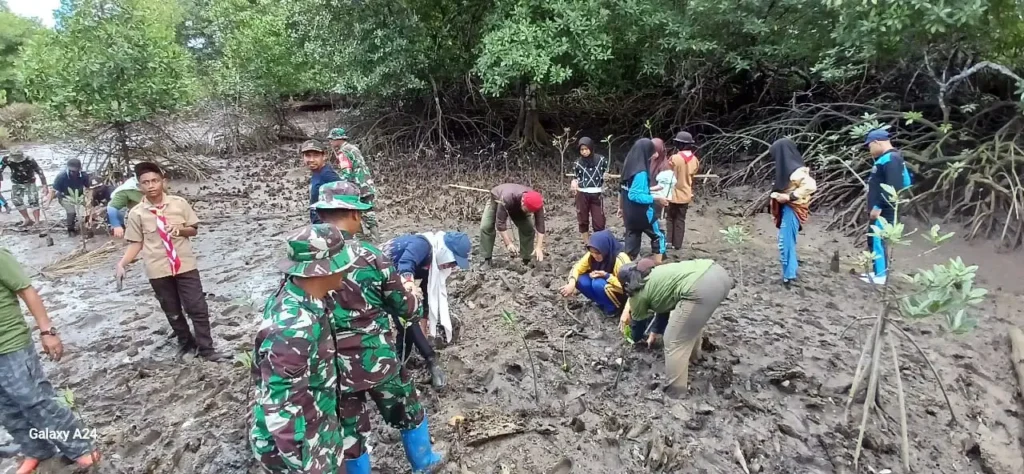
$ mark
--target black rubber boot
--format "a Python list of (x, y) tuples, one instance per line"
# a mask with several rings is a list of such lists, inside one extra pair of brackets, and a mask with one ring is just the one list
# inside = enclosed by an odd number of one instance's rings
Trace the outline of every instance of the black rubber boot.
[(439, 389), (443, 388), (446, 383), (446, 376), (443, 370), (431, 359), (428, 363), (428, 368), (431, 374), (431, 383), (434, 388)]

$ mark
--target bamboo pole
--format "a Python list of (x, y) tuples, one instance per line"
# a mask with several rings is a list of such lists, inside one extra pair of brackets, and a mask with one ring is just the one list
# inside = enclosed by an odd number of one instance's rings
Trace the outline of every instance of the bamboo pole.
[(491, 191), (479, 188), (472, 187), (453, 184), (449, 184), (446, 186), (453, 188), (459, 189), (466, 190), (481, 192), (489, 192)]
[[(694, 176), (695, 179), (719, 179), (719, 176), (716, 174), (699, 174)], [(608, 174), (604, 176), (608, 179), (619, 179), (622, 177), (618, 174)], [(566, 173), (565, 176), (568, 177), (575, 177), (575, 175), (571, 173)]]

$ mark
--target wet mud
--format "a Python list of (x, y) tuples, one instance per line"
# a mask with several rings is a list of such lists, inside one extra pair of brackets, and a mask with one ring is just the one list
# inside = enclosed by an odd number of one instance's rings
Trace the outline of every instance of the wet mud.
[[(850, 258), (861, 250), (855, 242), (823, 232), (825, 216), (814, 216), (800, 238), (801, 283), (789, 292), (780, 285), (774, 229), (766, 213), (749, 220), (754, 240), (737, 250), (721, 241), (719, 230), (740, 221), (734, 210), (744, 204), (703, 195), (689, 213), (685, 250), (671, 252), (668, 259), (713, 258), (729, 270), (738, 284), (710, 321), (703, 344), (704, 356), (690, 371), (691, 392), (679, 402), (663, 395), (663, 358), (660, 351), (625, 347), (616, 322), (579, 297), (563, 299), (556, 292), (582, 251), (567, 191), (546, 193), (550, 217), (546, 263), (527, 268), (496, 254), (496, 270), (458, 272), (449, 283), (457, 331), (451, 344), (438, 344), (440, 360), (450, 377), (446, 389), (434, 390), (416, 354), (410, 362), (427, 408), (433, 437), (448, 460), (444, 473), (739, 473), (741, 456), (750, 473), (851, 473), (861, 404), (844, 420), (846, 396), (867, 326), (854, 325), (841, 339), (838, 334), (855, 318), (874, 315), (880, 305), (871, 290), (847, 274)], [(44, 364), (55, 387), (73, 390), (79, 417), (97, 431), (106, 473), (253, 473), (245, 432), (249, 380), (241, 364), (216, 364), (177, 355), (169, 327), (137, 262), (118, 292), (111, 274), (119, 252), (103, 264), (65, 278), (33, 277), (65, 342), (65, 360)], [(900, 323), (935, 364), (960, 423), (954, 427), (932, 374), (913, 346), (901, 344), (903, 382), (907, 390), (912, 465), (917, 473), (1023, 473), (1021, 403), (1010, 362), (1006, 328), (1024, 322), (1021, 256), (958, 244), (905, 263), (910, 268), (958, 255), (982, 265), (981, 284), (994, 292), (981, 312), (980, 328), (966, 336), (944, 335), (937, 321)], [(284, 149), (215, 163), (222, 172), (201, 183), (172, 183), (172, 192), (190, 198), (203, 222), (195, 243), (217, 346), (232, 355), (250, 348), (264, 298), (279, 279), (272, 263), (283, 255), (282, 236), (307, 222), (308, 175), (294, 155)], [(459, 229), (471, 233), (475, 244), (482, 196), (441, 187), (449, 182), (487, 188), (509, 173), (494, 169), (465, 175), (456, 168), (425, 177), (418, 171), (381, 181), (382, 229), (386, 237), (410, 231)], [(58, 229), (63, 212), (55, 203), (48, 212), (54, 246), (36, 232), (14, 232), (15, 216), (0, 216), (1, 242), (35, 272), (79, 245)], [(879, 395), (883, 416), (870, 423), (859, 472), (900, 472), (899, 427), (895, 390), (887, 388)], [(409, 472), (398, 434), (376, 418), (371, 443), (376, 473)], [(845, 258), (840, 273), (830, 271), (831, 256), (837, 249)], [(72, 472), (55, 461), (46, 463), (40, 472)], [(515, 328), (502, 321), (503, 309), (516, 314)], [(13, 472), (13, 461), (1, 460), (0, 472)], [(393, 166), (376, 160), (378, 177)], [(614, 198), (605, 204), (614, 225)], [(96, 237), (87, 244), (93, 249), (107, 238)]]

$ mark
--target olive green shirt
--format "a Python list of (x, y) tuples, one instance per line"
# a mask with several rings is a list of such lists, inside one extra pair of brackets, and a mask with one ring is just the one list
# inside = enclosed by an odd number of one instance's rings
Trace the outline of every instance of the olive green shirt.
[(705, 272), (715, 263), (711, 259), (700, 259), (665, 264), (654, 267), (646, 277), (643, 289), (629, 298), (631, 317), (637, 320), (642, 320), (648, 318), (648, 312), (659, 313), (667, 313), (673, 310), (680, 301), (694, 298), (693, 289), (696, 283)]
[(6, 354), (20, 350), (31, 344), (31, 339), (29, 329), (22, 311), (17, 293), (31, 286), (31, 282), (20, 265), (8, 250), (0, 248), (0, 355)]

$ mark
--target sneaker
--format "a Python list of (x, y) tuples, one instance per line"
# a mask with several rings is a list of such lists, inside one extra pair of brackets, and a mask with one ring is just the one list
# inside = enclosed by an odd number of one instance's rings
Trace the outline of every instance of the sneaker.
[(860, 274), (860, 280), (867, 283), (877, 285), (885, 285), (887, 280), (887, 276), (878, 276), (873, 273), (868, 274)]

